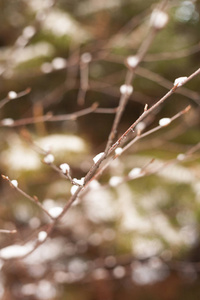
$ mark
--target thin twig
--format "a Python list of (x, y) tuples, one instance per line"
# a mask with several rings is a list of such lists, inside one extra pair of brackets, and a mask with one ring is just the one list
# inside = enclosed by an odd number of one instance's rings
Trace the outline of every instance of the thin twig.
[(27, 89), (21, 92), (15, 94), (17, 95), (13, 98), (9, 97), (9, 93), (7, 97), (0, 101), (0, 109), (1, 109), (8, 103), (13, 100), (19, 99), (20, 98), (30, 93), (31, 89), (29, 88), (27, 88)]
[[(78, 93), (77, 102), (80, 106), (84, 105), (85, 101), (86, 92), (87, 92), (89, 85), (89, 63), (84, 61), (85, 60), (81, 58), (84, 56), (81, 57), (80, 66), (80, 88)], [(91, 55), (89, 54), (82, 54), (85, 55)]]
[[(153, 72), (147, 69), (140, 67), (136, 70), (136, 74), (155, 82), (161, 86), (162, 86), (168, 89), (171, 87), (172, 84), (173, 83), (160, 75)], [(183, 87), (177, 91), (177, 93), (187, 97), (190, 99), (191, 99), (197, 103), (199, 106), (200, 104), (200, 97), (199, 93), (196, 92), (191, 90), (184, 87)]]
[(12, 180), (10, 180), (8, 176), (2, 175), (1, 175), (3, 179), (7, 180), (13, 188), (14, 188), (21, 194), (32, 202), (36, 204), (37, 206), (43, 210), (46, 215), (52, 219), (54, 219), (49, 213), (43, 206), (39, 201), (37, 197), (36, 196), (32, 197), (17, 186), (15, 185), (13, 185)]
[(0, 229), (0, 233), (9, 234), (13, 234), (17, 233), (17, 230), (10, 230)]
[(52, 113), (47, 113), (46, 115), (39, 117), (33, 117), (22, 119), (16, 120), (12, 120), (12, 123), (7, 125), (5, 121), (6, 119), (1, 120), (0, 123), (0, 127), (16, 127), (43, 122), (57, 122), (69, 120), (76, 120), (81, 117), (87, 115), (91, 113), (106, 114), (112, 114), (116, 113), (117, 108), (98, 108), (98, 103), (93, 103), (91, 107), (82, 110), (69, 114), (58, 115), (56, 116), (52, 115)]
[(172, 60), (181, 58), (189, 56), (199, 52), (200, 50), (200, 45), (199, 43), (195, 45), (190, 47), (189, 49), (185, 49), (177, 50), (173, 52), (167, 52), (152, 54), (148, 54), (144, 59), (144, 61), (149, 62), (159, 61), (164, 60)]
[[(47, 236), (44, 241), (40, 242), (38, 240), (38, 242), (35, 246), (26, 256), (33, 252), (36, 248), (43, 244), (46, 239), (50, 234), (54, 228), (58, 221), (62, 220), (61, 219), (66, 213), (70, 208), (79, 195), (90, 180), (95, 174), (95, 173), (102, 162), (106, 157), (105, 152), (100, 159), (93, 165), (85, 177), (84, 185), (83, 186), (79, 186), (74, 194), (75, 195), (72, 195), (63, 209), (62, 213), (56, 218), (55, 217), (52, 223), (48, 225), (47, 234), (48, 232)], [(142, 115), (141, 114), (142, 119), (146, 116), (162, 103), (178, 88), (178, 86), (174, 86), (164, 97), (160, 99), (157, 103), (147, 110), (146, 109)], [(136, 120), (129, 128), (121, 137), (118, 141), (122, 142), (135, 125), (138, 124), (141, 119), (140, 120), (140, 116), (138, 119), (139, 121)], [(199, 69), (189, 76), (185, 82), (182, 84), (184, 84), (196, 76), (200, 73), (200, 67)], [(109, 150), (110, 154), (118, 145), (116, 142)], [(35, 202), (35, 199), (31, 197), (30, 198), (28, 197), (30, 200)]]
[[(85, 188), (87, 187), (92, 180), (96, 180), (98, 177), (102, 175), (102, 174), (109, 165), (110, 165), (111, 161), (115, 160), (120, 155), (120, 156), (128, 149), (134, 144), (138, 141), (147, 136), (163, 128), (164, 127), (160, 125), (150, 130), (139, 135), (136, 135), (126, 146), (122, 148), (120, 154), (118, 154), (113, 155), (112, 159), (107, 162), (95, 175), (91, 178), (85, 186)], [(189, 106), (186, 107), (186, 108), (175, 115), (171, 118), (171, 122), (172, 122), (181, 116), (189, 111), (191, 107)]]
[[(134, 77), (135, 71), (140, 63), (143, 59), (153, 41), (158, 31), (155, 27), (151, 27), (150, 33), (148, 34), (146, 38), (141, 45), (136, 55), (138, 61), (137, 65), (133, 68), (129, 68), (127, 72), (125, 83), (126, 86), (130, 86)], [(109, 135), (107, 145), (106, 143), (105, 152), (107, 156), (109, 149), (113, 142), (115, 138), (117, 131), (118, 126), (122, 116), (124, 110), (126, 105), (129, 98), (129, 95), (130, 94), (126, 93), (121, 95), (119, 102), (119, 108), (116, 114), (111, 131)], [(164, 4), (167, 1), (163, 1), (163, 6)]]
[[(125, 132), (117, 141), (109, 150), (109, 154), (117, 148), (127, 136), (135, 127), (140, 121), (141, 121), (154, 110), (159, 106), (175, 92), (179, 87), (179, 86), (175, 85), (177, 86), (173, 86), (171, 90), (166, 94), (157, 102), (151, 107), (147, 110), (143, 112), (141, 116), (128, 128)], [(183, 84), (184, 85), (200, 73), (200, 68), (197, 70), (188, 77)]]

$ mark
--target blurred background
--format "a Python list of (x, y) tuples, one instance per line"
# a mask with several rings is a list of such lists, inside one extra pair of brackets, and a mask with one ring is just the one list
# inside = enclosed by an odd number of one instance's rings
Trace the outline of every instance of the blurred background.
[[(191, 110), (166, 127), (140, 140), (119, 158), (112, 162), (97, 182), (88, 189), (63, 218), (46, 242), (24, 259), (5, 259), (0, 250), (0, 297), (4, 300), (17, 299), (72, 300), (130, 300), (157, 300), (200, 299), (200, 243), (199, 239), (200, 219), (200, 183), (199, 148), (187, 155), (191, 148), (199, 143), (200, 134), (199, 125), (200, 100), (199, 89), (199, 75), (176, 92), (161, 106), (140, 123), (141, 129), (146, 131), (158, 126), (159, 119), (172, 117), (190, 104)], [(47, 210), (65, 205), (70, 196), (71, 183), (43, 162), (43, 155), (36, 151), (41, 148), (50, 151), (55, 156), (55, 166), (65, 163), (69, 164), (72, 178), (82, 178), (92, 166), (92, 158), (104, 150), (120, 98), (120, 86), (124, 84), (127, 71), (126, 58), (137, 53), (139, 47), (149, 34), (151, 14), (160, 1), (120, 0), (97, 1), (93, 0), (0, 0), (0, 105), (11, 91), (18, 93), (25, 91), (24, 97), (11, 99), (0, 111), (0, 172), (12, 179), (17, 180), (21, 189), (31, 196), (36, 195)], [(199, 34), (200, 30), (199, 18), (200, 2), (193, 0), (184, 1), (172, 0), (167, 2), (166, 9), (169, 19), (167, 25), (158, 32), (145, 57), (137, 69), (133, 84), (134, 90), (127, 105), (118, 129), (118, 137), (142, 114), (145, 104), (152, 105), (171, 89), (176, 78), (189, 75), (199, 68), (200, 52)], [(28, 243), (36, 238), (38, 233), (46, 229), (49, 221), (41, 209), (0, 178), (0, 229), (17, 230), (15, 234), (0, 233), (0, 248)], [(33, 122), (38, 118), (64, 115), (72, 114), (68, 119), (52, 122)], [(79, 117), (74, 113), (90, 107), (97, 102), (99, 110)], [(136, 173), (144, 169), (144, 176), (133, 176), (129, 172), (134, 169)]]

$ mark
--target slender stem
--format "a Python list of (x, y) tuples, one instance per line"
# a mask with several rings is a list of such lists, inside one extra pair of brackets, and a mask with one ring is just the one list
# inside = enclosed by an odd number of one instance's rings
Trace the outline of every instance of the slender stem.
[(5, 105), (11, 101), (18, 99), (30, 93), (31, 89), (29, 88), (27, 88), (27, 89), (23, 91), (18, 93), (16, 97), (13, 99), (8, 97), (8, 96), (2, 100), (0, 102), (0, 109), (2, 109)]
[[(162, 127), (161, 125), (158, 126), (150, 130), (139, 135), (135, 136), (136, 137), (132, 140), (123, 148), (121, 153), (119, 154), (121, 155), (134, 144), (141, 139), (163, 128)], [(95, 180), (102, 175), (102, 174), (109, 165), (110, 165), (111, 161), (112, 161), (118, 157), (120, 155), (115, 154), (112, 158), (112, 159), (107, 162), (90, 180), (85, 186), (85, 189), (87, 185), (88, 186), (91, 181), (95, 179)], [(171, 122), (172, 122), (181, 116), (189, 111), (191, 107), (189, 106), (186, 107), (186, 108), (175, 115), (171, 118)]]
[[(150, 31), (146, 38), (142, 43), (136, 55), (138, 61), (137, 65), (133, 68), (128, 69), (125, 82), (125, 85), (130, 86), (135, 75), (135, 71), (141, 62), (144, 58), (157, 33), (158, 33), (158, 29), (154, 27), (151, 27)], [(107, 144), (106, 145), (105, 150), (106, 156), (109, 152), (109, 150), (115, 138), (117, 131), (118, 126), (125, 108), (130, 95), (126, 94), (122, 94), (120, 98), (118, 111), (117, 111), (113, 124), (111, 131), (109, 135)], [(168, 1), (169, 0), (164, 0), (158, 5), (159, 9), (164, 9)]]
[(3, 179), (7, 180), (8, 182), (9, 180), (10, 185), (14, 188), (22, 195), (28, 199), (32, 202), (34, 203), (42, 209), (45, 213), (46, 214), (52, 219), (54, 219), (49, 213), (43, 206), (39, 201), (37, 198), (38, 197), (32, 197), (28, 194), (18, 187), (12, 184), (12, 182), (7, 176), (1, 175)]
[(98, 108), (98, 103), (94, 103), (91, 107), (75, 112), (71, 114), (66, 114), (54, 116), (52, 114), (48, 113), (46, 115), (39, 117), (32, 117), (23, 119), (15, 120), (12, 124), (6, 125), (4, 124), (4, 120), (0, 121), (0, 127), (15, 127), (22, 126), (30, 124), (34, 124), (42, 122), (54, 122), (70, 120), (76, 120), (76, 119), (89, 114), (91, 113), (106, 114), (112, 114), (116, 113), (117, 108)]

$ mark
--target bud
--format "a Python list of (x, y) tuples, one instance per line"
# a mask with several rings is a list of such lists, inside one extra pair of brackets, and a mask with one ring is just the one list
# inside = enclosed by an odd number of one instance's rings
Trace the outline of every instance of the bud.
[(7, 96), (8, 96), (9, 99), (13, 99), (17, 98), (17, 93), (14, 91), (10, 91)]
[(182, 161), (184, 160), (186, 156), (184, 155), (186, 154), (181, 153), (177, 155), (177, 160)]
[(70, 166), (66, 163), (64, 163), (60, 165), (60, 168), (64, 174), (69, 173), (70, 169)]
[(142, 131), (146, 128), (146, 124), (144, 122), (140, 122), (136, 125), (135, 129), (137, 129), (135, 130), (141, 132)]
[(44, 157), (44, 161), (46, 164), (50, 164), (54, 162), (54, 156), (51, 154), (49, 154)]
[(109, 183), (110, 186), (115, 187), (122, 182), (122, 178), (119, 176), (114, 176), (110, 178)]
[(86, 178), (83, 177), (79, 180), (75, 178), (73, 178), (74, 185), (75, 184), (82, 186), (84, 185), (84, 179)]
[(142, 176), (142, 172), (141, 168), (134, 168), (129, 172), (128, 176), (131, 178), (134, 178)]
[(28, 26), (24, 28), (23, 32), (23, 36), (28, 39), (29, 39), (34, 35), (36, 31), (34, 27), (32, 26)]
[(11, 118), (6, 118), (2, 120), (1, 123), (2, 125), (7, 126), (12, 126), (14, 124), (14, 120)]
[(71, 195), (74, 195), (79, 187), (80, 186), (74, 185), (71, 187)]
[(160, 10), (156, 9), (152, 12), (151, 16), (150, 21), (151, 26), (157, 29), (162, 29), (167, 24), (168, 20), (168, 15), (164, 12)]
[(124, 150), (120, 147), (119, 147), (115, 149), (115, 153), (116, 155), (120, 155), (123, 151)]
[(55, 70), (57, 70), (65, 68), (67, 65), (67, 63), (66, 59), (65, 59), (61, 57), (57, 57), (52, 60), (52, 65)]
[(171, 123), (171, 119), (169, 118), (163, 118), (159, 120), (159, 125), (163, 127), (164, 127), (170, 124)]
[(175, 86), (179, 87), (183, 85), (187, 79), (187, 77), (180, 77), (176, 79), (175, 78), (174, 85)]
[(88, 52), (84, 53), (81, 55), (81, 61), (86, 64), (90, 62), (91, 62), (92, 58), (92, 55)]
[(94, 163), (97, 163), (101, 158), (104, 154), (104, 152), (102, 152), (98, 154), (93, 158)]
[(136, 56), (131, 56), (127, 57), (127, 60), (126, 60), (128, 67), (133, 68), (134, 68), (138, 65), (139, 61), (138, 57)]
[(47, 235), (47, 232), (45, 231), (40, 231), (38, 234), (38, 241), (42, 242), (46, 239)]
[(15, 187), (18, 187), (18, 181), (16, 180), (11, 180), (11, 184)]
[(120, 89), (121, 94), (124, 94), (131, 95), (133, 91), (133, 87), (131, 85), (127, 85), (125, 84), (121, 86)]
[(50, 215), (54, 218), (56, 218), (62, 213), (63, 209), (62, 207), (53, 207), (48, 210), (48, 211)]

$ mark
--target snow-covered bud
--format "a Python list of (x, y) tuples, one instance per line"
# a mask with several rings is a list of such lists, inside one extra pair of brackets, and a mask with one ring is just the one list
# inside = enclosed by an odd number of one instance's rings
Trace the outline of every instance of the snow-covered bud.
[(50, 144), (46, 144), (43, 146), (43, 150), (47, 153), (49, 153), (50, 152), (52, 147), (51, 146)]
[(109, 183), (110, 186), (115, 187), (122, 182), (122, 178), (119, 176), (114, 176), (110, 178)]
[(66, 163), (64, 163), (60, 165), (60, 168), (64, 174), (71, 172), (70, 171), (70, 166)]
[(44, 161), (46, 164), (50, 164), (54, 162), (54, 156), (51, 154), (49, 154), (44, 157)]
[(100, 183), (96, 180), (92, 180), (89, 185), (89, 188), (95, 190), (95, 189), (99, 189), (100, 187)]
[(177, 155), (177, 160), (182, 161), (184, 160), (186, 156), (184, 155), (186, 154), (181, 153)]
[(38, 241), (43, 242), (47, 237), (47, 232), (45, 231), (40, 231), (38, 234)]
[(162, 29), (167, 24), (168, 20), (168, 15), (164, 12), (158, 9), (156, 9), (152, 12), (151, 16), (150, 21), (151, 26), (157, 29)]
[(136, 125), (135, 129), (137, 129), (135, 130), (141, 132), (142, 131), (146, 128), (146, 124), (144, 122), (140, 122)]
[(33, 246), (34, 247), (32, 243), (28, 243), (24, 245), (12, 245), (1, 249), (0, 252), (0, 258), (7, 259), (19, 258), (24, 256), (28, 254), (29, 252), (33, 250)]
[(169, 118), (163, 118), (159, 120), (159, 125), (163, 127), (164, 127), (170, 124), (171, 123), (171, 119)]
[(118, 155), (120, 155), (123, 151), (123, 150), (121, 147), (117, 147), (115, 150), (115, 154)]
[(17, 93), (14, 91), (10, 91), (7, 96), (9, 99), (13, 99), (17, 98)]
[(11, 183), (14, 187), (18, 187), (18, 181), (16, 180), (12, 180), (10, 181)]
[(97, 163), (101, 158), (104, 154), (104, 152), (102, 152), (98, 154), (93, 158), (94, 163)]
[(52, 60), (52, 65), (55, 70), (57, 70), (65, 68), (67, 65), (67, 60), (61, 57), (57, 57)]
[(84, 179), (86, 178), (82, 177), (81, 179), (73, 178), (74, 185), (75, 184), (82, 186), (83, 186), (84, 182)]
[(12, 126), (14, 124), (14, 120), (11, 118), (6, 118), (2, 120), (1, 123), (2, 125), (7, 126)]
[(74, 185), (73, 184), (71, 188), (70, 192), (71, 190), (71, 195), (74, 195), (79, 187), (80, 186)]
[(48, 211), (50, 215), (54, 218), (56, 218), (62, 213), (63, 209), (62, 207), (53, 207), (48, 210)]
[(128, 176), (131, 178), (139, 177), (142, 176), (142, 169), (140, 168), (134, 168), (129, 172)]
[(81, 61), (86, 64), (91, 62), (92, 58), (92, 55), (88, 52), (84, 53), (81, 55)]
[(134, 68), (138, 65), (139, 61), (139, 60), (138, 56), (134, 55), (136, 56), (131, 56), (127, 57), (126, 61), (128, 66), (128, 67), (133, 68)]
[(176, 79), (175, 78), (174, 85), (175, 86), (179, 87), (183, 85), (187, 79), (187, 77), (180, 77)]
[(33, 35), (34, 37), (34, 35), (36, 31), (35, 27), (31, 26), (28, 26), (24, 28), (23, 33), (22, 33), (25, 38), (30, 39)]
[(127, 85), (125, 84), (121, 86), (120, 87), (120, 93), (123, 94), (131, 95), (133, 91), (133, 87), (131, 85)]

